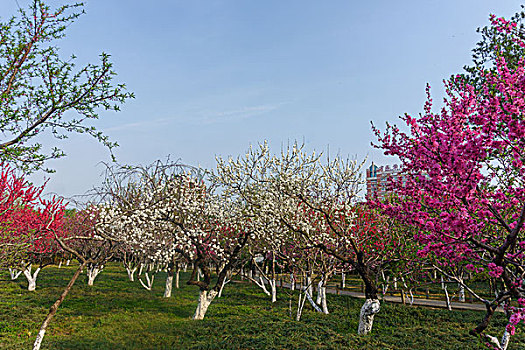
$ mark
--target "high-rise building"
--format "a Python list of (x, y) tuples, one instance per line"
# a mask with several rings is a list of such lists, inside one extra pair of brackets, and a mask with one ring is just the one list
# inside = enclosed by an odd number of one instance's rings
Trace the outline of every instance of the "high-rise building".
[(381, 166), (379, 167), (372, 162), (371, 166), (366, 169), (366, 178), (367, 194), (367, 198), (373, 198), (377, 196), (378, 199), (384, 199), (386, 193), (391, 192), (391, 181), (397, 178), (401, 172), (401, 168), (397, 164), (392, 166)]

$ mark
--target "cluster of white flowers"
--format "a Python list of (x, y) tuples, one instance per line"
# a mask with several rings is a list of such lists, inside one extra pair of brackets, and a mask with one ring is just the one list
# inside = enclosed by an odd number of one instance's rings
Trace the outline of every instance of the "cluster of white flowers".
[(97, 231), (103, 236), (125, 243), (128, 250), (155, 263), (167, 263), (176, 255), (183, 256), (187, 259), (206, 258), (220, 266), (229, 261), (235, 249), (247, 234), (249, 239), (243, 245), (250, 251), (281, 251), (282, 247), (314, 245), (318, 243), (340, 245), (341, 241), (352, 239), (349, 230), (352, 214), (350, 209), (355, 201), (360, 180), (360, 164), (337, 157), (323, 161), (322, 156), (314, 153), (308, 154), (299, 146), (295, 144), (275, 156), (270, 153), (268, 145), (264, 143), (255, 148), (250, 148), (245, 156), (237, 158), (217, 159), (217, 168), (205, 183), (202, 176), (188, 171), (169, 172), (167, 167), (134, 168), (125, 180), (118, 178), (106, 192), (112, 194), (107, 202), (97, 207), (98, 216)]

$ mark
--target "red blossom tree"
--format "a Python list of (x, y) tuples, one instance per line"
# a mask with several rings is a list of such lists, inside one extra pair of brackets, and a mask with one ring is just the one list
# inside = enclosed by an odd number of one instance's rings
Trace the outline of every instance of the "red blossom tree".
[[(52, 262), (52, 258), (60, 249), (55, 240), (55, 235), (63, 235), (62, 227), (64, 212), (64, 202), (56, 198), (48, 200), (42, 198), (42, 193), (44, 186), (38, 187), (33, 185), (22, 177), (17, 175), (12, 168), (7, 165), (0, 165), (0, 266), (21, 269), (29, 280), (29, 290), (34, 290), (36, 286), (36, 278), (40, 269)], [(39, 265), (35, 272), (31, 272), (31, 265), (36, 263)]]

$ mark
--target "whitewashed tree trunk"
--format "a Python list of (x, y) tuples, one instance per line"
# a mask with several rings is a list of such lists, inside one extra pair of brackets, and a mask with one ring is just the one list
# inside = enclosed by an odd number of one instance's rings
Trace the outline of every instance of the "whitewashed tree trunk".
[(321, 308), (316, 304), (309, 293), (308, 288), (305, 288), (304, 292), (306, 296), (306, 297), (310, 303), (316, 311), (321, 313), (323, 312)]
[(346, 275), (343, 271), (342, 273), (342, 288), (345, 288), (346, 286)]
[(384, 281), (382, 289), (382, 293), (383, 299), (384, 301), (384, 299), (389, 287), (390, 276), (386, 276), (386, 279), (383, 271), (381, 271), (382, 276)]
[(226, 284), (228, 284), (231, 280), (233, 273), (232, 271), (228, 271), (224, 279), (223, 280), (217, 297), (220, 298), (222, 295), (223, 290)]
[(9, 268), (9, 271), (11, 280), (15, 280), (21, 275), (23, 271), (12, 268)]
[(266, 295), (271, 296), (271, 294), (266, 287), (266, 282), (262, 274), (259, 274), (259, 285), (263, 290)]
[(36, 282), (38, 274), (39, 273), (41, 269), (40, 267), (35, 270), (33, 274), (32, 272), (32, 268), (31, 264), (25, 268), (23, 271), (23, 273), (26, 278), (28, 282), (28, 291), (35, 291), (36, 287)]
[(313, 295), (313, 289), (311, 276), (308, 274), (306, 279), (308, 292), (310, 296)]
[(358, 329), (358, 335), (365, 335), (371, 332), (373, 324), (374, 316), (379, 312), (380, 308), (380, 301), (377, 299), (366, 299), (361, 309), (360, 313), (360, 317)]
[(446, 304), (448, 310), (452, 310), (452, 308), (451, 306), (449, 294), (447, 289), (447, 285), (443, 283), (444, 287), (443, 290), (444, 288)]
[(321, 279), (318, 284), (317, 296), (316, 300), (316, 304), (320, 305), (322, 300), (322, 292), (323, 280)]
[(276, 280), (274, 279), (270, 280), (269, 279), (269, 283), (271, 288), (271, 293), (272, 303), (276, 302), (277, 301), (277, 297)]
[(506, 330), (505, 330), (501, 340), (501, 343), (496, 337), (485, 334), (485, 338), (495, 345), (495, 349), (502, 350), (507, 350), (508, 346), (510, 342), (510, 333)]
[(142, 275), (143, 269), (144, 268), (144, 264), (141, 263), (139, 267), (139, 271), (138, 274), (139, 276)]
[(259, 280), (260, 282), (256, 284), (263, 289), (264, 293), (268, 295), (269, 296), (271, 296), (271, 293), (267, 290), (264, 279), (262, 275), (259, 275)]
[(66, 262), (66, 266), (69, 266), (70, 264), (70, 260), (69, 258)]
[(181, 270), (177, 269), (175, 275), (175, 288), (179, 289), (180, 288), (179, 284), (180, 278), (180, 271)]
[(99, 275), (102, 270), (103, 270), (104, 266), (90, 265), (92, 266), (88, 266), (86, 270), (88, 279), (88, 286), (93, 286), (95, 278)]
[(296, 317), (296, 321), (300, 321), (302, 314), (302, 313), (306, 299), (307, 299), (305, 294), (304, 297), (302, 293), (299, 293), (298, 306)]
[(134, 268), (126, 267), (126, 269), (128, 276), (129, 280), (133, 282), (134, 280), (134, 274), (137, 270), (137, 269), (135, 266)]
[(59, 261), (58, 268), (61, 268), (63, 260), (62, 262), (62, 259)]
[(78, 268), (59, 298), (55, 302), (51, 307), (48, 314), (42, 323), (39, 331), (36, 338), (33, 346), (33, 350), (39, 350), (40, 348), (48, 326), (51, 320), (56, 313), (59, 307), (71, 289), (78, 277), (82, 272), (82, 270), (86, 263), (82, 263)]
[(413, 305), (414, 301), (413, 289), (411, 287), (409, 290), (410, 297), (409, 300), (410, 305)]
[(207, 291), (203, 291), (201, 290), (199, 294), (199, 302), (197, 308), (193, 317), (193, 320), (203, 320), (206, 313), (209, 306), (216, 296), (217, 296), (218, 292), (214, 290)]
[(148, 272), (145, 273), (146, 283), (143, 282), (141, 278), (139, 278), (139, 281), (144, 288), (149, 291), (151, 291), (153, 284), (155, 275), (153, 273), (150, 279), (149, 274)]
[(510, 342), (510, 338), (511, 334), (506, 330), (505, 330), (503, 335), (502, 337), (501, 346), (501, 350), (507, 350), (508, 346)]
[(293, 273), (291, 273), (290, 276), (290, 284), (291, 288), (290, 286), (291, 291), (294, 291), (295, 289), (295, 278)]
[(183, 270), (186, 274), (188, 265), (186, 262), (184, 265), (183, 263), (183, 269), (185, 270)]
[(326, 287), (324, 284), (321, 288), (322, 292), (321, 299), (321, 304), (322, 310), (324, 314), (329, 314), (329, 312), (327, 306), (326, 291)]
[(393, 280), (393, 286), (396, 291), (397, 289), (397, 277), (394, 277)]
[(408, 287), (404, 278), (402, 278), (403, 285), (405, 289), (404, 288), (401, 292), (402, 294), (403, 304), (405, 304), (405, 297), (404, 290), (406, 289), (410, 295), (409, 302), (410, 305), (413, 305), (414, 300), (414, 296), (413, 293), (412, 288), (408, 288)]
[(218, 293), (217, 298), (221, 298), (224, 287), (226, 283), (226, 279), (225, 278), (222, 282), (220, 289)]
[[(166, 279), (165, 291), (163, 297), (169, 298), (170, 297), (171, 297), (173, 281), (173, 275), (169, 275), (169, 273)], [(151, 286), (150, 289), (148, 290), (151, 290)]]
[(465, 290), (462, 278), (459, 278), (458, 289), (459, 287), (458, 294), (458, 301), (461, 302), (465, 302)]

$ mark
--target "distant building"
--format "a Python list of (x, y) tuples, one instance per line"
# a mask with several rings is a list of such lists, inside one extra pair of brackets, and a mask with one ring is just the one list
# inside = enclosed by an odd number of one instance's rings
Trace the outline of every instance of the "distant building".
[(367, 198), (373, 198), (377, 196), (378, 199), (384, 199), (386, 194), (391, 190), (391, 181), (397, 178), (401, 172), (401, 168), (397, 164), (392, 166), (392, 167), (388, 165), (379, 167), (373, 163), (366, 171)]

